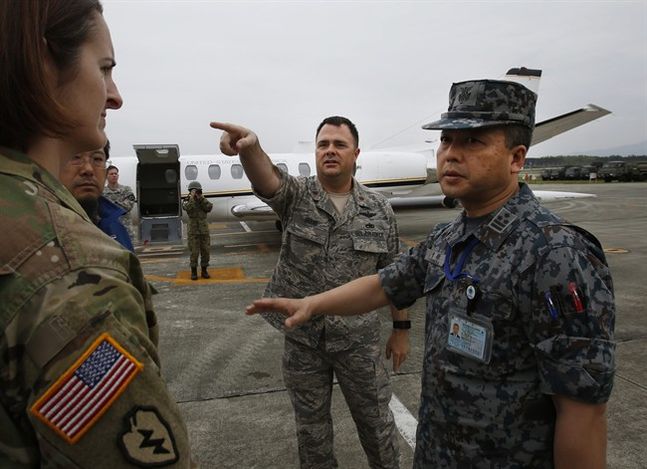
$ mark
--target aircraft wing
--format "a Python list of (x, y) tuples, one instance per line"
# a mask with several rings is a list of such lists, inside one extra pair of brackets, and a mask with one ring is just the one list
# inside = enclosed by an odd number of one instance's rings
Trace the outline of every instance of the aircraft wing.
[(533, 194), (538, 198), (540, 202), (549, 202), (566, 199), (585, 198), (592, 198), (597, 196), (595, 194), (572, 192), (554, 191), (532, 190)]
[(541, 122), (535, 125), (531, 145), (535, 145), (567, 131), (585, 124), (611, 113), (610, 111), (595, 105), (590, 104), (582, 108)]
[[(443, 195), (431, 195), (433, 196), (392, 197), (387, 199), (395, 212), (410, 209), (414, 209), (431, 208), (435, 209), (442, 208), (454, 208), (460, 205), (457, 200)], [(533, 194), (542, 202), (550, 202), (567, 199), (584, 198), (597, 197), (593, 194), (573, 192), (533, 190)]]

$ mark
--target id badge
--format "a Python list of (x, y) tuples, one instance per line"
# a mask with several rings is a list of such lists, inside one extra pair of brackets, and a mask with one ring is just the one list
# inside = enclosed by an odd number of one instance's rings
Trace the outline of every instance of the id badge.
[(457, 353), (485, 364), (488, 364), (491, 358), (492, 348), (492, 342), (494, 333), (492, 323), (488, 319), (475, 315), (468, 316), (463, 312), (456, 309), (452, 309), (448, 317), (447, 349), (453, 352)]

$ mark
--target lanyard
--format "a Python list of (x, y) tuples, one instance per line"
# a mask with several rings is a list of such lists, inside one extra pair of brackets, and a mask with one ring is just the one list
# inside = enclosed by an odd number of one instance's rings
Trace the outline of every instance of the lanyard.
[(446, 278), (450, 281), (455, 281), (466, 277), (471, 279), (476, 283), (478, 279), (463, 271), (462, 270), (467, 259), (470, 254), (479, 241), (476, 237), (472, 237), (459, 257), (455, 268), (452, 270), (450, 265), (452, 253), (452, 247), (448, 243), (446, 250), (444, 265), (444, 273)]

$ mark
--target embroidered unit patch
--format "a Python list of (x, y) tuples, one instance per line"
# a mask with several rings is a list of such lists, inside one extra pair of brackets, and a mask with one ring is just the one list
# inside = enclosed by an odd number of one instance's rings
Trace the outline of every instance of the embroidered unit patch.
[(86, 351), (45, 393), (31, 408), (31, 412), (49, 427), (71, 444), (76, 443), (108, 409), (144, 366), (121, 347), (107, 332), (98, 337)]

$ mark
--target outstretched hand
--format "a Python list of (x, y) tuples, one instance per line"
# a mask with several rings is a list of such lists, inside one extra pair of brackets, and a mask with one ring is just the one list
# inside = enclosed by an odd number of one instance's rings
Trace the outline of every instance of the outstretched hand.
[(265, 298), (254, 301), (251, 305), (246, 307), (245, 314), (250, 315), (257, 314), (263, 312), (278, 312), (288, 316), (284, 323), (286, 328), (291, 329), (310, 320), (313, 314), (309, 302), (307, 298), (301, 299), (275, 298)]
[(259, 146), (257, 135), (249, 129), (234, 124), (217, 122), (211, 122), (210, 125), (213, 129), (218, 129), (223, 131), (220, 141), (220, 150), (224, 155), (233, 156), (240, 154), (244, 156), (248, 151), (253, 150)]

